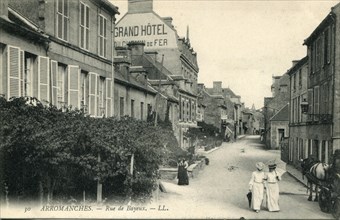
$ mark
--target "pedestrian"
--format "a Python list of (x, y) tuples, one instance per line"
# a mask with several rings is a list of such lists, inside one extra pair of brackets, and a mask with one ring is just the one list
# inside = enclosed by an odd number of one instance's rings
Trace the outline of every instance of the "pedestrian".
[(178, 185), (189, 185), (189, 179), (187, 171), (188, 165), (187, 161), (183, 158), (184, 159), (181, 159), (178, 165)]
[(249, 183), (249, 191), (253, 192), (252, 193), (251, 207), (254, 211), (258, 213), (259, 212), (261, 208), (260, 209), (263, 200), (264, 190), (265, 173), (263, 172), (264, 164), (261, 162), (257, 162), (256, 165), (257, 170), (252, 173), (251, 179)]
[(267, 203), (267, 207), (270, 212), (276, 212), (280, 211), (279, 204), (279, 188), (278, 181), (282, 180), (281, 179), (281, 177), (277, 174), (276, 169), (276, 164), (270, 164), (269, 166), (268, 164), (269, 172), (266, 173), (266, 185)]

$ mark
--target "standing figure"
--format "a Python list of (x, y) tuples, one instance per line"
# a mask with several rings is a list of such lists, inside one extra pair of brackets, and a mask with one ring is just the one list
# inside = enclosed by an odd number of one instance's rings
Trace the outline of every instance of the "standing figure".
[(189, 180), (187, 172), (188, 164), (186, 160), (185, 159), (181, 159), (178, 165), (178, 185), (189, 185)]
[(252, 175), (251, 179), (249, 183), (249, 191), (253, 192), (252, 193), (251, 207), (254, 211), (258, 213), (260, 210), (261, 205), (263, 200), (264, 191), (264, 187), (265, 173), (263, 172), (264, 164), (261, 162), (257, 162), (256, 165), (257, 170), (252, 173)]
[(281, 177), (277, 175), (276, 168), (276, 164), (270, 164), (272, 165), (268, 165), (269, 169), (269, 171), (266, 175), (267, 182), (266, 186), (267, 202), (268, 210), (272, 212), (276, 212), (280, 211), (279, 204), (279, 188), (278, 181), (282, 180), (281, 179)]

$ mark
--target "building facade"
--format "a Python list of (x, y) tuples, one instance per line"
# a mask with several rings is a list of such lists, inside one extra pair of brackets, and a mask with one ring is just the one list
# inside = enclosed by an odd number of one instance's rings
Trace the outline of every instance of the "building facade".
[[(264, 142), (267, 148), (273, 148), (271, 141), (272, 140), (271, 127), (271, 118), (280, 111), (283, 107), (289, 103), (289, 92), (290, 84), (289, 75), (286, 73), (281, 76), (273, 76), (273, 83), (271, 87), (272, 95), (272, 97), (265, 97), (264, 100), (263, 114), (264, 116)], [(287, 130), (286, 130), (284, 130), (283, 134), (287, 134), (287, 138), (289, 133)], [(286, 122), (287, 120), (287, 126), (289, 119), (287, 114)]]
[[(197, 80), (199, 68), (197, 62), (197, 55), (190, 44), (189, 33), (189, 29), (185, 38), (179, 37), (176, 30), (173, 25), (171, 17), (161, 17), (153, 11), (153, 0), (128, 0), (128, 11), (117, 23), (115, 30), (115, 42), (116, 46), (128, 46), (129, 43), (136, 42), (144, 43), (145, 47), (143, 50), (159, 63), (161, 63), (168, 72), (164, 79), (174, 81), (178, 87), (171, 93), (175, 94), (175, 99), (178, 99), (178, 108), (176, 112), (174, 104), (173, 114), (179, 113), (175, 118), (179, 119), (174, 122), (174, 132), (179, 142), (181, 147), (185, 148), (189, 147), (188, 142), (184, 135), (188, 128), (197, 126), (196, 116), (197, 108)], [(153, 79), (150, 75), (150, 80), (159, 80), (157, 75)]]
[[(305, 158), (311, 156), (327, 163), (331, 162), (331, 158), (334, 151), (340, 148), (340, 63), (339, 59), (340, 53), (340, 49), (338, 46), (340, 30), (339, 29), (340, 4), (337, 4), (305, 41), (304, 43), (307, 47), (308, 64), (307, 79), (305, 83), (307, 87), (307, 95), (302, 96), (303, 103), (296, 103), (296, 108), (293, 108), (293, 115), (291, 118), (292, 124), (305, 123), (305, 130), (301, 131), (301, 136), (297, 138), (292, 135), (290, 142), (290, 161), (294, 162), (298, 158)], [(299, 95), (294, 92), (293, 95)], [(293, 79), (294, 81), (294, 74), (292, 74)]]
[(307, 100), (308, 91), (307, 88), (308, 64), (308, 58), (307, 56), (297, 62), (288, 72), (289, 77), (290, 75), (290, 102), (289, 133), (289, 148), (282, 149), (282, 153), (281, 157), (285, 159), (285, 162), (291, 163), (299, 166), (300, 160), (308, 157), (308, 146), (307, 123), (307, 115), (302, 113), (301, 108), (301, 103)]
[[(113, 65), (113, 36), (111, 32), (115, 24), (115, 16), (118, 12), (117, 8), (106, 0), (96, 1), (85, 0), (79, 1), (62, 0), (58, 1), (29, 1), (9, 0), (8, 5), (8, 18), (23, 28), (37, 32), (44, 36), (41, 40), (34, 38), (16, 38), (16, 29), (2, 30), (1, 47), (3, 67), (1, 74), (2, 84), (2, 93), (8, 98), (14, 96), (33, 96), (46, 103), (50, 103), (60, 108), (71, 107), (75, 109), (83, 109), (85, 113), (95, 117), (113, 116), (113, 80), (114, 76)], [(48, 42), (43, 40), (48, 38)]]

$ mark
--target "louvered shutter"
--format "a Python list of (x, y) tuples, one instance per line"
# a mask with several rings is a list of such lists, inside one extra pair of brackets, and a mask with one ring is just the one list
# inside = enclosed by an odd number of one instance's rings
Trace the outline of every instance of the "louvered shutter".
[(20, 49), (17, 47), (8, 46), (7, 54), (8, 58), (7, 60), (8, 62), (7, 66), (8, 80), (8, 89), (7, 87), (8, 93), (8, 99), (14, 96), (15, 97), (19, 97), (21, 93), (20, 88)]
[(111, 117), (112, 115), (112, 96), (111, 98), (112, 90), (112, 80), (109, 78), (107, 78), (106, 81), (106, 115), (107, 117)]
[(58, 73), (58, 65), (57, 61), (51, 60), (51, 68), (50, 72), (51, 74), (52, 92), (52, 99), (51, 101), (53, 105), (57, 106), (58, 102), (58, 83), (57, 85), (58, 79), (57, 75)]
[(104, 89), (102, 88), (101, 87), (101, 83), (99, 74), (96, 75), (97, 79), (96, 80), (97, 84), (96, 87), (97, 85), (96, 90), (96, 98), (97, 112), (96, 116), (102, 116), (102, 112), (101, 109), (102, 105), (101, 101), (101, 97), (99, 97), (103, 94), (100, 94), (100, 89)]
[(46, 57), (39, 56), (38, 61), (38, 80), (39, 84), (38, 89), (38, 99), (41, 101), (45, 101), (49, 102), (50, 101), (49, 90), (49, 59), (50, 58)]
[(20, 90), (21, 96), (26, 96), (25, 89), (25, 66), (24, 55), (24, 51), (22, 50), (20, 50), (20, 63), (19, 61), (20, 65)]
[(314, 113), (313, 108), (313, 89), (308, 89), (308, 106), (309, 104), (308, 109), (308, 120), (311, 120), (313, 118), (312, 115)]
[(77, 66), (68, 65), (68, 105), (74, 107), (72, 108), (76, 108), (80, 109), (80, 99), (79, 94), (80, 88), (79, 90), (80, 84), (80, 76), (79, 67)]
[(92, 72), (90, 72), (89, 75), (89, 105), (88, 110), (89, 108), (89, 114), (95, 116), (96, 114), (96, 109), (97, 105), (96, 101), (97, 83), (97, 74)]

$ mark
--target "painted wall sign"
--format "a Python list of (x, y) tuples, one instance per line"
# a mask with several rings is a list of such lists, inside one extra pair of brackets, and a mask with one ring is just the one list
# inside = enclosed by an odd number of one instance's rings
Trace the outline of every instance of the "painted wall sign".
[(141, 42), (145, 43), (145, 48), (148, 49), (171, 48), (177, 48), (177, 38), (174, 30), (169, 27), (161, 18), (152, 13), (145, 13), (141, 14), (128, 14), (121, 19), (118, 23), (115, 28), (115, 46), (125, 46), (132, 41), (137, 42)]

